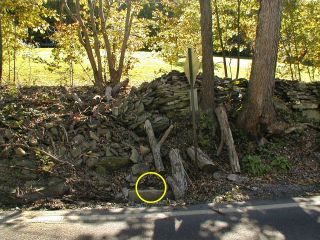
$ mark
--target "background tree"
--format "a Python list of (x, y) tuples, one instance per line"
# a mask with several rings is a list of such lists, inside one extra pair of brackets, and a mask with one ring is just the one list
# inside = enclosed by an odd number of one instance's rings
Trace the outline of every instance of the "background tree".
[(214, 77), (213, 54), (213, 45), (212, 22), (212, 10), (211, 1), (204, 0), (200, 0), (201, 25), (202, 52), (202, 64), (203, 72), (202, 103), (204, 110), (214, 110)]
[(0, 84), (2, 83), (3, 67), (3, 48), (2, 33), (2, 7), (0, 4)]
[(125, 3), (122, 1), (110, 1), (94, 0), (83, 3), (79, 0), (76, 0), (75, 12), (72, 12), (67, 0), (65, 0), (65, 5), (68, 13), (79, 28), (78, 35), (80, 43), (84, 47), (92, 68), (95, 86), (100, 89), (107, 84), (107, 79), (103, 77), (103, 72), (107, 70), (103, 65), (103, 57), (101, 53), (101, 49), (105, 49), (111, 85), (115, 85), (120, 82), (122, 76), (126, 69), (130, 68), (130, 58), (126, 58), (126, 53), (135, 51), (143, 46), (142, 39), (146, 42), (147, 36), (147, 25), (145, 19), (138, 19), (137, 16), (143, 5), (141, 1), (126, 0)]
[[(44, 32), (49, 26), (48, 22), (44, 19), (55, 18), (55, 11), (48, 9), (44, 7), (45, 0), (4, 0), (0, 2), (0, 13), (2, 21), (2, 37), (0, 41), (2, 41), (2, 48), (3, 56), (7, 57), (2, 59), (0, 64), (2, 67), (5, 60), (11, 59), (11, 54), (13, 54), (14, 64), (16, 67), (16, 59), (19, 51), (24, 48), (26, 41), (29, 37), (30, 31), (37, 31)], [(13, 71), (15, 76), (13, 80), (16, 81), (16, 75), (17, 69), (14, 67)], [(11, 69), (9, 69), (9, 74), (10, 76)]]
[(282, 11), (282, 0), (261, 0), (260, 3), (259, 19), (258, 24), (254, 55), (250, 79), (245, 101), (239, 118), (240, 126), (248, 133), (253, 136), (257, 137), (261, 136), (266, 128), (271, 125), (275, 118), (275, 112), (273, 104), (273, 97), (277, 59), (278, 48), (280, 36), (280, 32)]

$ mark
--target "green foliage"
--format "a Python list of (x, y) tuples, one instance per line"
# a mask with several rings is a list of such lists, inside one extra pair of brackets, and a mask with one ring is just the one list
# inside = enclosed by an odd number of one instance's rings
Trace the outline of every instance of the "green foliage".
[[(4, 55), (4, 61), (12, 61), (14, 55), (17, 56), (19, 52), (27, 47), (26, 42), (32, 42), (33, 40), (30, 34), (31, 31), (44, 33), (48, 28), (49, 24), (46, 19), (57, 17), (55, 11), (48, 9), (44, 6), (47, 0), (0, 0), (0, 12), (2, 19), (3, 45)], [(16, 71), (16, 69), (9, 70), (12, 71)]]
[(287, 158), (283, 156), (278, 156), (274, 158), (271, 163), (271, 166), (277, 170), (282, 172), (286, 172), (291, 169), (291, 165)]
[[(260, 176), (265, 174), (273, 170), (278, 171), (284, 173), (288, 172), (292, 167), (291, 163), (290, 163), (286, 157), (282, 156), (273, 156), (272, 152), (267, 151), (263, 151), (265, 152), (261, 155), (246, 155), (243, 160), (243, 166), (245, 170), (246, 171), (250, 174), (254, 176)], [(262, 155), (265, 160), (268, 160), (269, 164), (264, 163), (262, 159)]]
[(320, 64), (320, 60), (319, 56), (320, 52), (320, 34), (319, 23), (320, 19), (319, 15), (320, 9), (320, 1), (289, 0), (285, 0), (284, 5), (283, 18), (281, 32), (281, 39), (279, 51), (280, 60), (286, 65), (283, 65), (280, 73), (284, 75), (289, 75), (293, 79), (298, 80), (302, 80), (301, 74), (304, 72), (308, 75), (310, 81), (315, 80), (316, 76), (316, 71)]
[(246, 171), (250, 174), (254, 176), (259, 176), (263, 175), (271, 170), (270, 166), (267, 165), (263, 163), (259, 155), (248, 155), (244, 157), (243, 162), (243, 166)]

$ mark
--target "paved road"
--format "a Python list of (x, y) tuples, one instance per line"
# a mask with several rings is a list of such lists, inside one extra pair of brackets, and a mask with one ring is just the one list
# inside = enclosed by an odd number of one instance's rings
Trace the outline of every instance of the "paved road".
[(21, 239), (32, 240), (42, 239), (55, 240), (69, 240), (123, 239), (186, 240), (207, 239), (240, 240), (271, 239), (278, 240), (286, 239), (309, 240), (320, 239), (320, 196), (309, 198), (297, 198), (279, 201), (270, 201), (225, 205), (217, 205), (211, 204), (194, 206), (186, 208), (173, 209), (169, 207), (161, 208), (129, 208), (123, 209), (59, 211), (0, 212), (0, 239), (4, 240), (11, 239), (17, 240)]

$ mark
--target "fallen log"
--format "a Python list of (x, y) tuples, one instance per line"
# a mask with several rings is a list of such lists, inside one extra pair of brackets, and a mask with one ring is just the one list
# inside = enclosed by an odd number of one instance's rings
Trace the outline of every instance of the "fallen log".
[(199, 148), (197, 148), (197, 162), (196, 163), (195, 157), (195, 150), (194, 146), (192, 146), (187, 149), (188, 156), (192, 159), (191, 160), (195, 162), (200, 169), (206, 172), (213, 172), (217, 170), (217, 166), (215, 165), (210, 157)]
[(160, 172), (164, 172), (164, 168), (161, 156), (161, 151), (160, 153), (161, 146), (165, 141), (168, 136), (172, 130), (173, 129), (173, 125), (172, 125), (166, 130), (161, 139), (158, 143), (157, 139), (155, 137), (153, 129), (150, 121), (148, 120), (145, 121), (145, 127), (144, 125), (149, 140), (150, 146), (152, 150), (153, 155), (156, 169)]
[[(238, 156), (236, 151), (232, 134), (229, 124), (227, 115), (225, 109), (223, 105), (219, 105), (215, 108), (215, 112), (220, 126), (221, 132), (221, 137), (222, 141), (226, 143), (228, 149), (228, 153), (232, 172), (236, 173), (240, 173), (240, 166)], [(221, 145), (219, 148), (220, 152), (222, 148), (222, 146)]]
[(171, 149), (169, 156), (171, 164), (172, 172), (172, 178), (171, 176), (167, 177), (167, 181), (171, 188), (173, 192), (175, 199), (179, 199), (183, 198), (185, 193), (187, 189), (187, 178), (182, 159), (179, 152), (179, 149)]

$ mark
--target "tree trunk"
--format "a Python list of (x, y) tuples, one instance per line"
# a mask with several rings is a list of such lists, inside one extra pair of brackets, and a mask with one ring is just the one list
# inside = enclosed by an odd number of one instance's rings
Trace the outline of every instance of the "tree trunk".
[(202, 60), (203, 74), (202, 95), (203, 93), (202, 105), (204, 110), (213, 110), (214, 104), (214, 76), (213, 53), (213, 45), (212, 22), (212, 10), (211, 1), (205, 0), (200, 0), (201, 24), (202, 51)]
[(132, 1), (130, 0), (126, 0), (127, 10), (126, 14), (125, 27), (123, 39), (120, 54), (119, 60), (119, 64), (117, 67), (114, 58), (114, 54), (112, 53), (112, 49), (109, 37), (107, 33), (106, 22), (105, 14), (104, 13), (103, 8), (104, 8), (103, 4), (104, 4), (103, 0), (99, 0), (99, 14), (101, 25), (103, 38), (104, 40), (107, 54), (107, 58), (109, 71), (111, 82), (113, 86), (117, 85), (120, 81), (122, 76), (124, 64), (125, 56), (127, 48), (128, 42), (131, 32), (132, 25), (134, 14), (133, 15), (132, 5)]
[(100, 90), (102, 89), (103, 85), (103, 72), (102, 61), (100, 51), (100, 43), (98, 35), (97, 27), (96, 27), (94, 11), (95, 11), (95, 6), (93, 1), (89, 1), (88, 4), (89, 4), (90, 14), (90, 23), (92, 31), (94, 42), (94, 47), (95, 53), (97, 60), (97, 71), (98, 77), (96, 81), (95, 82), (95, 86)]
[(278, 47), (280, 38), (280, 32), (282, 12), (282, 0), (261, 0), (255, 46), (254, 57), (252, 66), (250, 79), (245, 102), (239, 117), (239, 125), (250, 135), (257, 137), (261, 137), (268, 126), (270, 126), (274, 120), (275, 116), (275, 112), (273, 102), (274, 82), (277, 60)]
[(239, 77), (240, 65), (240, 18), (241, 4), (241, 0), (237, 0), (237, 66), (236, 75), (236, 79), (237, 81)]
[(94, 83), (97, 88), (100, 89), (102, 88), (103, 79), (102, 76), (102, 71), (100, 75), (96, 60), (94, 56), (90, 42), (90, 38), (89, 35), (88, 30), (81, 16), (81, 7), (80, 0), (76, 0), (75, 5), (75, 14), (71, 11), (68, 5), (68, 0), (65, 0), (64, 4), (67, 11), (69, 15), (73, 20), (79, 24), (78, 35), (79, 40), (81, 44), (85, 49), (91, 66), (94, 78)]
[(223, 40), (222, 31), (220, 24), (220, 17), (217, 2), (217, 0), (214, 0), (214, 4), (216, 17), (217, 23), (218, 35), (221, 48), (222, 52), (223, 60), (224, 72), (225, 78), (228, 78), (228, 72), (227, 68), (226, 57), (225, 48)]
[(2, 32), (2, 10), (0, 6), (0, 85), (2, 84), (3, 68), (3, 47)]
[(13, 54), (13, 83), (16, 84), (16, 59), (17, 45), (16, 47), (17, 37), (16, 29), (17, 27), (15, 22), (14, 24), (14, 39)]

